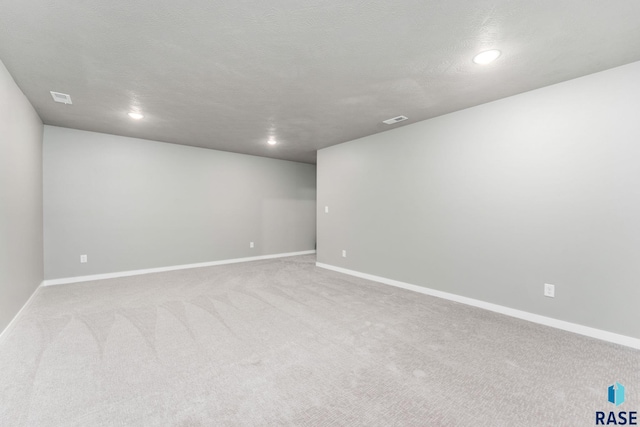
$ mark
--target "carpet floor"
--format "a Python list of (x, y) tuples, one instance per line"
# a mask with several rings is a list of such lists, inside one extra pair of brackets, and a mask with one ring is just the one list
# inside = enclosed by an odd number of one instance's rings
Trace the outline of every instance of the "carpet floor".
[[(459, 304), (317, 268), (314, 256), (302, 256), (41, 288), (0, 344), (0, 425), (5, 426), (511, 426), (595, 426), (596, 411), (640, 411), (640, 351), (600, 341)], [(617, 381), (626, 386), (626, 402), (618, 408), (607, 401), (607, 388)]]

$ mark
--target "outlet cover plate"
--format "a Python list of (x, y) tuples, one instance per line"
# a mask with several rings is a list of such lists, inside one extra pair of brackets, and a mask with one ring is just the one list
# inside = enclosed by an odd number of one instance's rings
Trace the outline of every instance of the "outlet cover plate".
[(553, 298), (554, 296), (555, 298), (555, 285), (551, 284), (546, 284), (545, 282), (544, 289), (544, 296)]

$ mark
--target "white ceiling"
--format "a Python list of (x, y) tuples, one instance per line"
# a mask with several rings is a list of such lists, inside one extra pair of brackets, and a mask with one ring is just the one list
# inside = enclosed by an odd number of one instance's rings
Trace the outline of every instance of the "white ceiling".
[[(566, 0), (562, 1), (452, 0), (357, 1), (351, 0), (272, 0), (268, 1), (174, 0), (2, 0), (0, 18), (0, 57), (46, 124), (291, 160), (314, 163), (318, 149), (634, 61), (640, 60), (640, 2), (636, 0)], [(498, 47), (504, 54), (490, 66), (477, 66), (471, 60), (476, 53)], [(55, 104), (48, 92), (52, 90), (72, 95), (73, 105)], [(381, 121), (401, 114), (410, 120), (389, 127)], [(147, 117), (133, 122), (126, 113), (136, 107)], [(273, 147), (265, 143), (271, 134), (280, 142)]]

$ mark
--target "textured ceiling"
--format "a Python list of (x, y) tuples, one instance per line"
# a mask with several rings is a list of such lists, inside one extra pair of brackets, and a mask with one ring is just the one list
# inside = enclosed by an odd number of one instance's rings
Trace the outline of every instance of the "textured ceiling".
[[(317, 149), (627, 63), (640, 60), (640, 2), (636, 0), (568, 0), (564, 1), (452, 0), (359, 1), (347, 0), (272, 0), (268, 1), (172, 0), (0, 0), (0, 57), (46, 124), (313, 163)], [(492, 65), (479, 66), (472, 63), (473, 54), (496, 47), (504, 54)], [(49, 90), (71, 94), (74, 105), (54, 104)], [(382, 120), (405, 114), (409, 120), (396, 125), (383, 125)], [(147, 117), (135, 122), (125, 114), (138, 107)], [(273, 134), (280, 143), (271, 147), (264, 142)]]

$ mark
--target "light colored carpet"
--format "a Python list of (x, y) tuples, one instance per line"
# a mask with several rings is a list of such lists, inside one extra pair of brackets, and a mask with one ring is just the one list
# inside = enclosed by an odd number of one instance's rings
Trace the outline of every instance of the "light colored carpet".
[[(596, 411), (640, 410), (640, 352), (462, 305), (316, 268), (312, 255), (42, 288), (0, 346), (0, 426), (84, 426), (153, 425), (170, 426), (279, 425), (315, 426), (594, 426)], [(607, 387), (617, 380), (627, 387), (627, 401), (617, 409), (607, 401)]]

